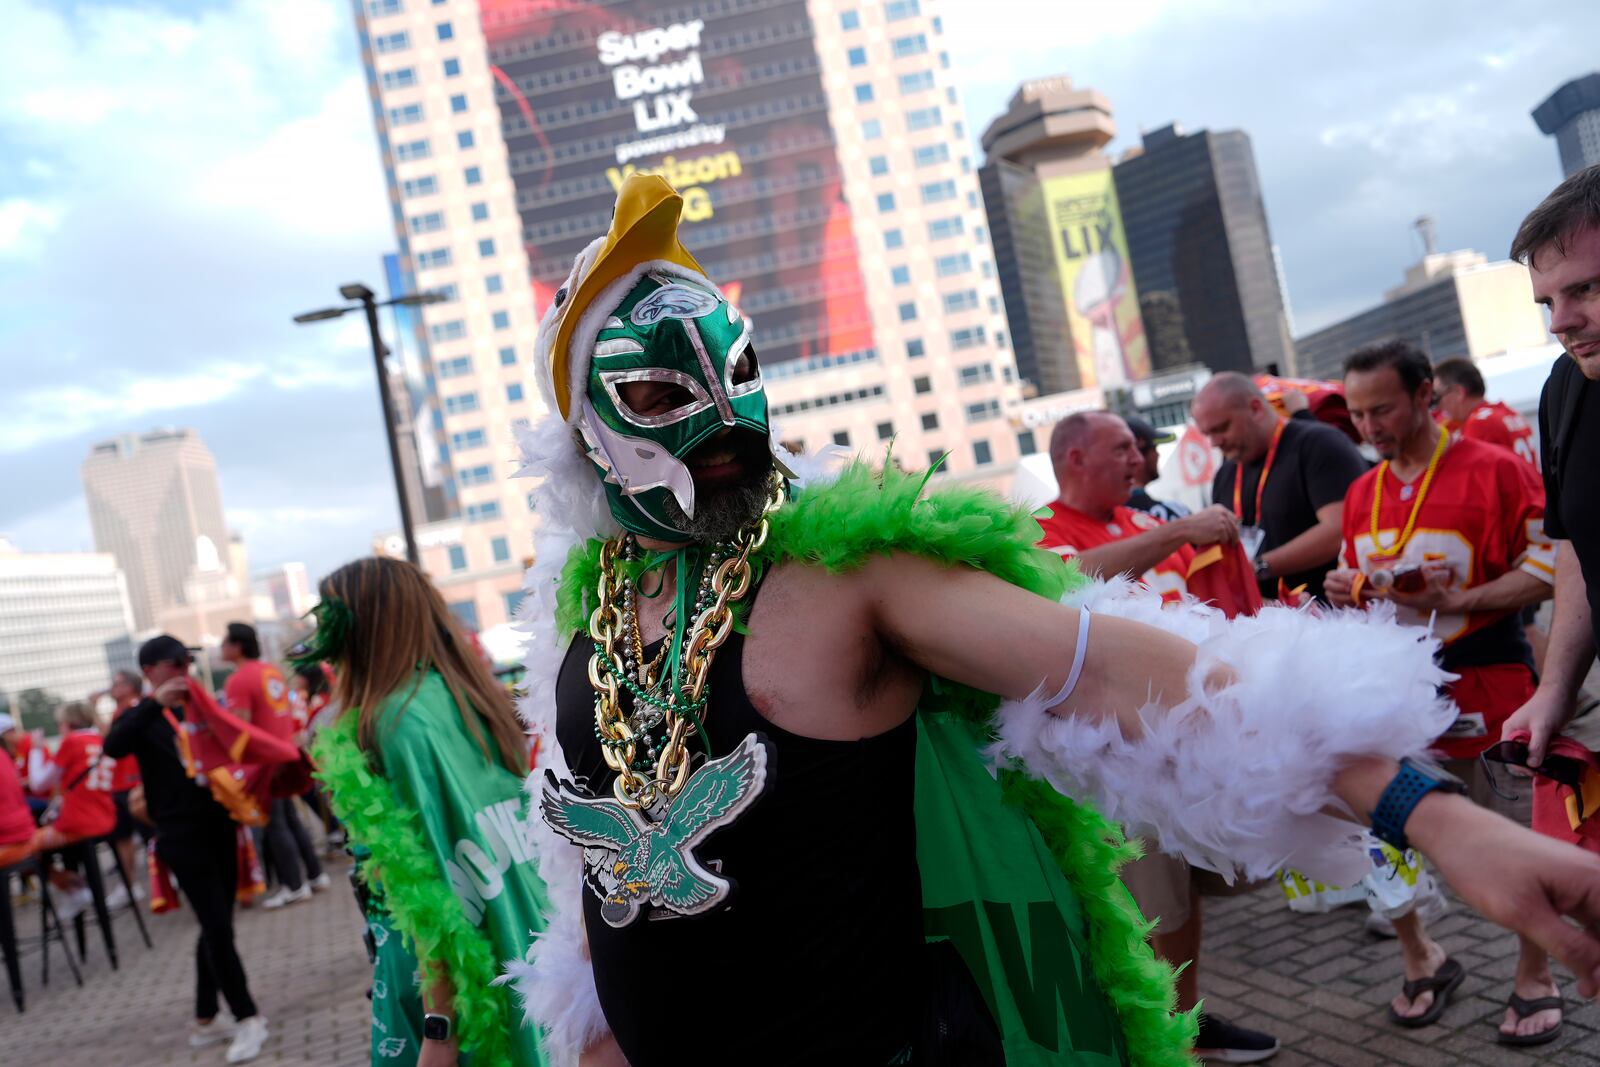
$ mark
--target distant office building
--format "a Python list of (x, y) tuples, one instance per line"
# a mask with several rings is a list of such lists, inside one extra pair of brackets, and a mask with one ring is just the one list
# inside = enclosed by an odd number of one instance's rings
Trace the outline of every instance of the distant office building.
[(257, 572), (252, 578), (251, 589), (255, 605), (255, 614), (258, 620), (275, 619), (297, 619), (309, 612), (319, 601), (314, 585), (303, 562), (289, 562), (266, 571)]
[(1151, 367), (1128, 245), (1123, 229), (1109, 160), (1100, 150), (1116, 134), (1109, 102), (1095, 90), (1074, 88), (1069, 78), (1061, 76), (1027, 82), (1018, 89), (1002, 114), (989, 123), (981, 139), (987, 160), (979, 173), (1019, 375), (1040, 394), (1048, 395), (1085, 388), (1115, 388), (1148, 375)]
[(0, 689), (14, 706), (20, 693), (36, 689), (46, 694), (52, 703), (81, 699), (107, 686), (115, 670), (135, 667), (134, 624), (124, 577), (112, 555), (101, 553), (24, 553), (0, 538)]
[(1453, 357), (1483, 358), (1511, 350), (1536, 347), (1549, 340), (1543, 314), (1534, 302), (1530, 276), (1525, 265), (1508, 261), (1490, 263), (1482, 254), (1470, 251), (1428, 254), (1407, 270), (1403, 283), (1385, 293), (1383, 303), (1296, 340), (1301, 375), (1316, 378), (1338, 378), (1347, 355), (1365, 344), (1388, 339), (1404, 340), (1420, 347), (1434, 362)]
[(135, 629), (140, 632), (167, 628), (184, 640), (201, 643), (219, 635), (228, 618), (249, 619), (250, 609), (243, 545), (226, 527), (215, 460), (197, 434), (187, 429), (165, 429), (143, 434), (129, 434), (95, 444), (81, 469), (96, 549), (114, 557), (126, 580)]
[(1294, 352), (1259, 181), (1248, 136), (1243, 131), (1184, 131), (1174, 124), (1145, 134), (1141, 146), (1114, 167), (1115, 182), (1154, 368), (1165, 371), (1196, 362), (1214, 370), (1293, 372)]
[(1587, 167), (1600, 163), (1600, 71), (1572, 80), (1562, 85), (1533, 111), (1532, 115), (1541, 132), (1556, 138), (1564, 176), (1570, 176)]

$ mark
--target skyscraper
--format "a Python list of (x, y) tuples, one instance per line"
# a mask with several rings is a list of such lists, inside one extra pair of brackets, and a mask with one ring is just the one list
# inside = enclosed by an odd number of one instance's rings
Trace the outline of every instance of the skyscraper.
[(1293, 372), (1294, 358), (1264, 205), (1249, 138), (1243, 131), (1185, 131), (1172, 124), (1144, 135), (1142, 148), (1126, 155), (1113, 171), (1155, 368), (1162, 371), (1193, 361), (1214, 370)]
[(100, 553), (22, 553), (0, 538), (0, 692), (9, 696), (14, 708), (18, 694), (34, 688), (48, 695), (51, 704), (65, 700), (79, 700), (107, 686), (114, 670), (134, 667), (133, 620), (123, 575), (112, 555)]
[(1556, 138), (1564, 176), (1570, 176), (1589, 166), (1600, 163), (1600, 71), (1569, 81), (1558, 88), (1531, 113), (1541, 132)]
[[(135, 629), (145, 631), (171, 625), (184, 640), (199, 641), (216, 633), (198, 613), (203, 606), (239, 618), (249, 618), (248, 587), (239, 588), (242, 546), (235, 547), (225, 524), (215, 459), (195, 432), (185, 429), (165, 429), (143, 434), (128, 434), (93, 445), (81, 471), (97, 551), (111, 555), (125, 576)], [(175, 624), (168, 616), (179, 608), (188, 608)]]

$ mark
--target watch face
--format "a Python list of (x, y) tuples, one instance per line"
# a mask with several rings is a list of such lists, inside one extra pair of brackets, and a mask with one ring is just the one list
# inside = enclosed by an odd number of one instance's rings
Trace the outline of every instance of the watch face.
[(451, 1026), (449, 1018), (441, 1015), (428, 1014), (424, 1016), (423, 1035), (424, 1039), (435, 1041), (446, 1041), (450, 1038)]

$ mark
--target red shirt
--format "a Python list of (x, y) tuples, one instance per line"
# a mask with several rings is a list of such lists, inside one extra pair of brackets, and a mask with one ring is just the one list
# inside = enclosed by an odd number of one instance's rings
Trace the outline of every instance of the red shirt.
[[(116, 793), (128, 791), (141, 783), (137, 759), (130, 755), (116, 761), (112, 779), (112, 791)], [(126, 708), (117, 708), (113, 714), (113, 721), (122, 715)]]
[(224, 704), (227, 709), (270, 735), (282, 739), (292, 739), (296, 730), (289, 700), (289, 689), (280, 671), (274, 666), (259, 660), (242, 660), (224, 685)]
[(1510, 450), (1537, 469), (1538, 461), (1534, 430), (1524, 418), (1502, 402), (1481, 401), (1460, 424), (1451, 427), (1453, 433), (1460, 438), (1468, 438), (1499, 446)]
[(36, 828), (31, 810), (28, 806), (14, 762), (8, 758), (0, 759), (0, 846), (13, 845), (28, 841), (33, 837)]
[[(1110, 522), (1095, 518), (1058, 500), (1050, 505), (1050, 514), (1039, 520), (1044, 534), (1038, 545), (1069, 559), (1091, 549), (1141, 534), (1161, 526), (1161, 521), (1148, 514), (1123, 506), (1113, 508)], [(1186, 580), (1197, 552), (1192, 545), (1184, 545), (1142, 575), (1143, 583), (1160, 593), (1164, 602), (1178, 602), (1188, 590)]]
[(110, 833), (115, 826), (116, 816), (112, 795), (114, 761), (101, 755), (102, 736), (96, 729), (76, 729), (62, 739), (54, 758), (60, 769), (59, 785), (63, 795), (63, 804), (54, 826), (64, 834), (81, 837), (97, 837)]

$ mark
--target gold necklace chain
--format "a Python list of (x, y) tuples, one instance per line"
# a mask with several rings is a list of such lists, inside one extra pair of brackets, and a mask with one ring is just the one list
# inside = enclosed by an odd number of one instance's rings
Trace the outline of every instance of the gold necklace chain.
[[(686, 742), (696, 734), (690, 718), (679, 714), (678, 693), (673, 685), (663, 709), (666, 741), (656, 760), (653, 777), (647, 777), (634, 767), (641, 736), (629, 722), (620, 700), (619, 679), (625, 677), (625, 633), (628, 629), (621, 597), (622, 587), (616, 562), (624, 544), (621, 537), (606, 541), (601, 548), (596, 607), (590, 616), (589, 631), (596, 647), (589, 661), (588, 678), (596, 693), (595, 720), (603, 758), (616, 774), (612, 790), (620, 803), (635, 810), (673, 799), (688, 780), (691, 761)], [(775, 476), (761, 519), (735, 537), (733, 553), (716, 565), (709, 582), (713, 601), (693, 622), (682, 653), (684, 685), (681, 692), (691, 706), (702, 702), (715, 652), (726, 642), (734, 627), (733, 605), (747, 596), (752, 584), (751, 555), (762, 548), (768, 536), (768, 515), (784, 502), (784, 482)], [(641, 648), (637, 662), (643, 668)]]
[(1441, 430), (1431, 458), (1422, 479), (1406, 523), (1393, 546), (1387, 549), (1382, 547), (1379, 537), (1379, 518), (1385, 475), (1390, 465), (1387, 459), (1381, 463), (1376, 474), (1370, 522), (1370, 532), (1374, 547), (1374, 554), (1384, 556), (1398, 556), (1409, 541), (1418, 522), (1422, 505), (1446, 448), (1449, 434)]

